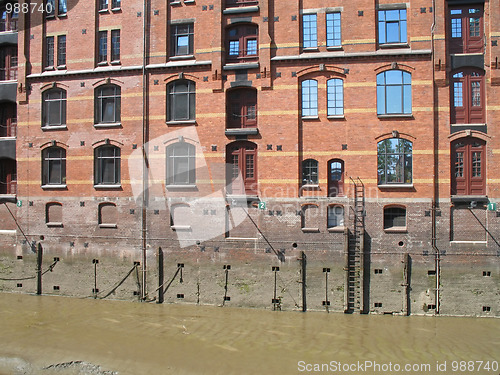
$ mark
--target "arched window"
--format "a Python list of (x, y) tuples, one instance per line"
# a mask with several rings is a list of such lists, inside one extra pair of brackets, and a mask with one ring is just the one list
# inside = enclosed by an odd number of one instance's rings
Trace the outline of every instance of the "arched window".
[(195, 120), (195, 82), (188, 80), (178, 80), (167, 84), (167, 121), (184, 121)]
[(56, 88), (43, 92), (42, 97), (42, 127), (62, 126), (66, 126), (66, 111), (67, 95), (65, 90)]
[(484, 72), (477, 69), (463, 69), (452, 74), (451, 87), (451, 100), (450, 111), (452, 124), (460, 124), (485, 123), (485, 79)]
[(240, 88), (227, 91), (227, 101), (226, 99), (227, 107), (227, 128), (238, 128), (257, 127), (257, 90), (250, 88)]
[(315, 80), (304, 80), (301, 85), (302, 91), (302, 117), (318, 117), (318, 82)]
[(377, 74), (377, 114), (380, 115), (405, 114), (411, 114), (412, 112), (411, 74), (401, 70), (389, 70), (381, 73)]
[(343, 80), (335, 78), (327, 81), (327, 116), (342, 116), (344, 113), (344, 101), (343, 84)]
[(96, 148), (94, 151), (94, 185), (120, 185), (121, 154), (120, 148), (112, 145), (104, 145)]
[(257, 195), (258, 189), (257, 160), (257, 144), (247, 141), (239, 141), (229, 144), (226, 149), (227, 179), (227, 190), (228, 194), (237, 195)]
[(66, 150), (62, 148), (57, 146), (52, 146), (54, 147), (49, 147), (42, 150), (42, 186), (61, 185), (66, 185)]
[(194, 185), (196, 182), (196, 150), (195, 146), (185, 142), (179, 142), (168, 146), (166, 149), (166, 154), (167, 158), (166, 163), (167, 167), (166, 176), (166, 185)]
[(227, 48), (226, 46), (227, 56), (227, 62), (238, 62), (253, 61), (258, 58), (258, 29), (257, 25), (251, 24), (238, 24), (228, 28), (226, 32)]
[(485, 141), (477, 138), (468, 137), (453, 141), (451, 145), (452, 150), (451, 155), (452, 176), (451, 195), (486, 195), (486, 168)]
[(316, 185), (319, 183), (318, 174), (318, 164), (317, 160), (311, 159), (307, 159), (302, 162), (302, 185)]
[(106, 124), (119, 123), (121, 120), (121, 87), (112, 84), (100, 86), (95, 90), (95, 124)]
[(104, 228), (117, 228), (117, 222), (118, 216), (116, 204), (108, 202), (104, 202), (99, 204), (98, 211), (98, 221), (99, 227)]
[(328, 166), (328, 177), (329, 175), (328, 184), (328, 196), (333, 197), (340, 196), (344, 196), (344, 162), (339, 159), (334, 159), (329, 161)]
[(378, 185), (395, 184), (412, 184), (412, 142), (404, 139), (396, 138), (391, 138), (379, 142), (377, 146), (378, 164)]
[(333, 206), (328, 206), (327, 219), (327, 224), (328, 228), (344, 227), (344, 210), (343, 206), (337, 205), (331, 205)]
[(384, 209), (384, 229), (406, 229), (407, 224), (406, 223), (406, 208), (401, 206), (385, 206)]

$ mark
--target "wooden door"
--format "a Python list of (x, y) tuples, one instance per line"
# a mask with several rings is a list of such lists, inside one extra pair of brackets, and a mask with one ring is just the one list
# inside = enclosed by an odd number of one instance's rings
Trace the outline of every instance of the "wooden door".
[(452, 180), (451, 195), (485, 195), (485, 156), (485, 141), (473, 138), (468, 139), (463, 139), (455, 141), (452, 145)]
[(227, 162), (228, 166), (227, 177), (227, 190), (228, 194), (237, 195), (257, 195), (257, 175), (256, 144), (249, 142), (236, 142), (228, 146), (227, 153)]

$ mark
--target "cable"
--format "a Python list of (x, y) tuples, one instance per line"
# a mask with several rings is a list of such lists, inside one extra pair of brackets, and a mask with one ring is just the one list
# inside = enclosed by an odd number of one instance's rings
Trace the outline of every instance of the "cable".
[(122, 280), (118, 282), (118, 284), (111, 289), (106, 295), (102, 297), (97, 297), (100, 299), (104, 299), (116, 291), (116, 289), (122, 285), (124, 281), (128, 278), (137, 267), (137, 266), (135, 263), (133, 267)]
[[(0, 278), (1, 281), (17, 281), (34, 279), (38, 276), (35, 275), (35, 276), (20, 278)], [(53, 269), (58, 262), (56, 259), (48, 268), (48, 269), (41, 273), (43, 275), (50, 271), (51, 273), (53, 270)]]
[(9, 212), (20, 231), (28, 243), (30, 242), (26, 235), (20, 226), (16, 218), (13, 214), (9, 207), (7, 206), (6, 202), (3, 202), (5, 206)]

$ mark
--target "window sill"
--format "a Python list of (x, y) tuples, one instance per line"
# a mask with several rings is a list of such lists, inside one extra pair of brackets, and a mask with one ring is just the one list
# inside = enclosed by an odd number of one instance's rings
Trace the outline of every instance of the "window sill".
[(320, 232), (319, 228), (301, 228), (303, 233), (318, 233)]
[(408, 43), (387, 43), (383, 44), (379, 44), (379, 48), (383, 49), (400, 48), (408, 48), (410, 47)]
[(166, 124), (171, 126), (176, 125), (191, 125), (196, 124), (196, 120), (174, 120), (170, 121), (166, 121)]
[(122, 187), (122, 185), (121, 184), (111, 185), (100, 184), (98, 185), (94, 185), (94, 188), (97, 189), (121, 189)]
[(171, 0), (170, 5), (175, 6), (181, 5), (181, 1), (172, 1)]
[(195, 0), (184, 0), (184, 4), (195, 4)]
[(377, 114), (377, 117), (380, 119), (401, 118), (413, 118), (413, 114), (412, 113), (408, 114), (400, 113), (402, 114)]
[(42, 185), (41, 188), (45, 190), (53, 189), (57, 189), (61, 190), (63, 189), (67, 189), (67, 185), (65, 184), (56, 184), (50, 185), (52, 184), (45, 184), (47, 185)]
[(0, 194), (0, 202), (6, 201), (15, 203), (17, 201), (16, 194)]
[(99, 228), (117, 228), (117, 224), (99, 224)]
[(327, 45), (327, 51), (339, 51), (343, 50), (343, 46), (341, 45), (337, 46), (332, 46), (328, 47)]
[(407, 227), (394, 227), (390, 228), (384, 228), (384, 232), (387, 233), (407, 233)]
[(193, 59), (195, 58), (193, 54), (189, 54), (191, 55), (176, 55), (169, 57), (169, 60), (174, 60), (172, 61), (181, 60), (186, 60)]
[(485, 195), (451, 195), (450, 199), (452, 203), (469, 203), (473, 201), (484, 203), (487, 203), (489, 200), (487, 196)]
[(236, 129), (226, 129), (225, 131), (225, 135), (228, 136), (248, 135), (256, 135), (259, 133), (258, 128), (238, 128)]
[(331, 115), (326, 117), (328, 118), (326, 119), (333, 120), (345, 120), (345, 115)]
[(319, 116), (303, 116), (300, 118), (304, 121), (310, 121), (319, 120)]
[(46, 223), (47, 227), (63, 227), (63, 223), (58, 223), (55, 222), (51, 223)]
[(61, 18), (67, 18), (67, 13), (61, 13), (63, 14), (58, 14), (58, 17)]
[(259, 6), (243, 6), (241, 7), (233, 7), (223, 10), (223, 14), (231, 14), (246, 13), (255, 12), (259, 11)]
[(320, 188), (319, 184), (306, 184), (301, 186), (301, 190), (319, 190)]
[(62, 130), (67, 130), (67, 125), (55, 125), (49, 126), (51, 125), (44, 125), (46, 126), (42, 126), (42, 131)]
[(171, 228), (174, 231), (191, 232), (192, 230), (191, 226), (189, 225), (172, 225)]
[(450, 243), (453, 244), (464, 244), (475, 245), (473, 244), (482, 245), (486, 245), (487, 243), (487, 241), (459, 241), (451, 240)]
[(55, 69), (55, 67), (53, 66), (47, 66), (42, 70), (47, 71), (54, 71)]
[(250, 69), (254, 69), (259, 68), (259, 63), (257, 62), (251, 62), (253, 63), (245, 62), (236, 62), (234, 63), (229, 63), (223, 66), (223, 70), (235, 70)]
[(121, 8), (112, 8), (111, 11), (115, 13), (116, 12), (121, 12)]
[(330, 227), (326, 230), (331, 233), (341, 233), (345, 232), (345, 227), (343, 226), (338, 226), (334, 227)]
[(173, 185), (166, 185), (166, 189), (168, 190), (177, 191), (198, 191), (198, 187), (195, 185), (175, 185), (171, 184)]
[(112, 65), (121, 65), (121, 61), (119, 60), (114, 60), (109, 63)]
[(304, 52), (319, 52), (319, 48), (317, 47), (306, 47), (301, 50)]
[(98, 13), (109, 13), (109, 10), (107, 9), (102, 9), (98, 10)]
[(453, 127), (478, 127), (487, 126), (487, 124), (485, 123), (461, 123), (459, 124), (455, 123), (450, 125)]
[(94, 124), (94, 127), (97, 128), (111, 128), (120, 127), (122, 126), (121, 122), (117, 122), (119, 123), (100, 123)]
[(413, 183), (409, 184), (386, 184), (378, 185), (378, 188), (383, 189), (412, 189), (414, 188)]
[(97, 65), (98, 66), (107, 66), (108, 64), (108, 62), (106, 61), (100, 61), (102, 62), (98, 62)]
[(55, 68), (58, 70), (67, 70), (67, 66), (65, 65), (59, 65)]

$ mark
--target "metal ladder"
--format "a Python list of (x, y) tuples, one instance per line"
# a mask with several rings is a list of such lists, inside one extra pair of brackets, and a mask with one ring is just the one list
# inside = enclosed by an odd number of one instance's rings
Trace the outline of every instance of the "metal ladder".
[(351, 313), (362, 312), (363, 280), (363, 259), (364, 237), (364, 231), (365, 225), (364, 221), (365, 213), (364, 184), (357, 176), (356, 180), (351, 177), (351, 181), (354, 187), (354, 204), (351, 208), (354, 214), (353, 223), (354, 221), (353, 230), (349, 235), (349, 242), (347, 258), (347, 312)]

